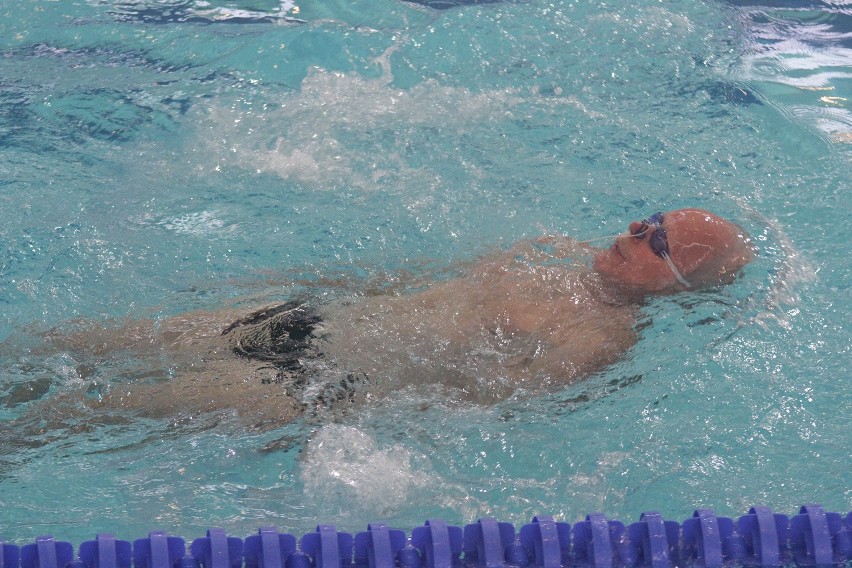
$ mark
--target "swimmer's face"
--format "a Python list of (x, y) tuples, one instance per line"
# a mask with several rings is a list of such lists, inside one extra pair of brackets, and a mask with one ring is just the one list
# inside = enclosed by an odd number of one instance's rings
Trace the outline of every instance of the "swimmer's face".
[[(682, 209), (663, 214), (661, 223), (644, 225), (637, 221), (630, 224), (628, 231), (617, 237), (612, 247), (599, 253), (595, 258), (594, 269), (606, 279), (643, 292), (658, 292), (685, 289), (687, 281), (692, 287), (730, 282), (738, 270), (753, 258), (753, 252), (746, 234), (741, 228), (709, 212), (697, 209)], [(665, 231), (665, 241), (668, 246), (666, 254), (661, 254), (662, 231)]]

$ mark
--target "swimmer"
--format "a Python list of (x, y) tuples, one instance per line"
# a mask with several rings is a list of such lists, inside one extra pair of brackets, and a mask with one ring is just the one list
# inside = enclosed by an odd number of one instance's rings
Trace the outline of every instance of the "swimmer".
[(284, 424), (340, 400), (377, 399), (394, 390), (422, 385), (447, 388), (452, 395), (483, 403), (504, 399), (521, 387), (534, 394), (575, 382), (620, 360), (637, 341), (636, 325), (639, 309), (647, 295), (667, 294), (730, 283), (754, 255), (748, 235), (738, 226), (702, 209), (685, 209), (655, 214), (630, 224), (606, 250), (562, 236), (526, 241), (473, 263), (457, 278), (435, 282), (415, 291), (368, 295), (318, 305), (296, 301), (270, 306), (248, 313), (238, 310), (189, 313), (160, 322), (136, 321), (108, 330), (99, 325), (70, 334), (54, 334), (52, 343), (79, 359), (87, 355), (101, 361), (130, 354), (148, 368), (146, 379), (127, 384), (114, 384), (82, 400), (86, 409), (124, 409), (148, 416), (163, 416), (235, 413), (252, 427), (265, 428)]

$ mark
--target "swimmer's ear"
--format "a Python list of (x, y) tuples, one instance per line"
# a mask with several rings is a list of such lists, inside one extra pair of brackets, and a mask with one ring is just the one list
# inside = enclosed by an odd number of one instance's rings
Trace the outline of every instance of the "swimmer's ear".
[(715, 281), (723, 285), (731, 284), (736, 281), (741, 274), (742, 269), (754, 259), (754, 254), (750, 247), (747, 254), (743, 254), (730, 259), (719, 267), (716, 276)]
[(733, 283), (736, 279), (738, 275), (738, 270), (729, 270), (724, 266), (719, 270), (718, 277), (718, 283), (726, 285)]

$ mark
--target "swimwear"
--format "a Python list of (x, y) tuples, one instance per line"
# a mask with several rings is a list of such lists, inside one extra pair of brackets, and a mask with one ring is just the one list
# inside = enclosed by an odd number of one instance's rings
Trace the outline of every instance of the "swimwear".
[(235, 354), (241, 357), (262, 362), (276, 369), (274, 378), (263, 379), (264, 384), (282, 384), (288, 395), (302, 402), (305, 408), (311, 407), (314, 414), (321, 409), (343, 400), (354, 402), (356, 384), (367, 382), (367, 376), (362, 373), (323, 373), (321, 378), (316, 371), (317, 365), (308, 365), (309, 361), (321, 359), (324, 355), (318, 344), (322, 337), (322, 318), (315, 308), (304, 302), (290, 301), (282, 304), (269, 306), (253, 312), (229, 325), (221, 334), (227, 338)]
[(304, 303), (292, 301), (280, 305), (270, 306), (254, 312), (232, 323), (222, 332), (222, 336), (230, 336), (228, 340), (232, 343), (234, 353), (242, 357), (270, 363), (283, 374), (304, 372), (304, 368), (300, 360), (309, 357), (318, 357), (322, 355), (315, 343), (316, 336), (314, 332), (319, 329), (322, 320), (313, 308)]

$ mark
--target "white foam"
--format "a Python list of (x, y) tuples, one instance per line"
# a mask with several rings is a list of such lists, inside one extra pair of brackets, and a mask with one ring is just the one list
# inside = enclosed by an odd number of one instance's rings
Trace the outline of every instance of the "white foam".
[(412, 490), (426, 485), (428, 478), (425, 473), (415, 470), (412, 464), (413, 453), (399, 444), (382, 448), (370, 434), (351, 426), (331, 424), (322, 427), (313, 435), (307, 446), (301, 472), (306, 492), (315, 499), (338, 501), (342, 504), (354, 502), (363, 507), (385, 514), (397, 507), (405, 504), (407, 497)]
[(229, 104), (222, 100), (214, 103), (200, 120), (202, 142), (212, 159), (207, 168), (218, 171), (228, 168), (239, 168), (274, 174), (316, 189), (334, 189), (342, 187), (373, 188), (384, 178), (430, 187), (437, 183), (435, 169), (411, 164), (406, 157), (410, 145), (425, 143), (424, 129), (432, 129), (437, 137), (446, 129), (457, 137), (491, 120), (501, 119), (522, 99), (516, 89), (473, 92), (463, 87), (445, 85), (431, 79), (407, 89), (394, 88), (389, 59), (398, 46), (392, 46), (373, 60), (383, 70), (380, 77), (365, 77), (356, 72), (343, 73), (314, 67), (309, 70), (298, 91), (280, 94), (274, 105), (251, 105)]
[(230, 232), (236, 229), (235, 225), (228, 225), (216, 216), (216, 212), (210, 211), (200, 211), (166, 219), (156, 223), (159, 225), (178, 234), (201, 236), (226, 232)]
[(304, 22), (294, 16), (299, 13), (299, 9), (294, 0), (280, 0), (276, 10), (259, 10), (234, 8), (226, 6), (218, 6), (208, 0), (196, 0), (188, 4), (182, 0), (87, 0), (91, 4), (97, 6), (104, 5), (114, 7), (121, 13), (131, 14), (149, 11), (158, 11), (166, 15), (176, 16), (177, 21), (183, 15), (215, 22), (220, 22), (237, 20), (243, 22)]
[[(595, 120), (605, 117), (575, 96), (542, 97), (533, 86), (526, 90), (513, 88), (488, 90), (479, 92), (429, 79), (405, 89), (393, 87), (388, 58), (395, 48), (391, 48), (375, 60), (384, 70), (380, 77), (364, 77), (355, 72), (344, 73), (313, 67), (302, 82), (299, 91), (278, 95), (277, 106), (229, 104), (220, 99), (207, 108), (206, 115), (198, 119), (201, 153), (208, 162), (200, 167), (209, 171), (239, 169), (272, 174), (314, 190), (338, 190), (343, 187), (372, 191), (383, 184), (393, 188), (415, 187), (428, 189), (443, 186), (442, 172), (431, 164), (414, 164), (408, 159), (413, 147), (417, 156), (425, 154), (420, 146), (445, 137), (457, 139), (491, 122), (504, 121), (521, 107), (528, 109), (530, 105), (549, 106), (554, 114), (562, 114), (562, 108), (569, 107)], [(476, 164), (460, 163), (461, 167), (469, 169), (473, 181), (483, 176)], [(436, 147), (435, 161), (444, 162), (453, 157)]]
[(294, 0), (281, 0), (277, 11), (269, 12), (254, 10), (233, 8), (222, 6), (212, 6), (208, 1), (199, 1), (195, 2), (195, 6), (188, 11), (194, 16), (208, 19), (212, 21), (225, 21), (230, 20), (255, 21), (281, 20), (286, 21), (301, 21), (294, 18), (290, 15), (298, 13)]
[(746, 202), (744, 198), (735, 199), (749, 217), (760, 223), (771, 235), (771, 244), (779, 253), (775, 261), (776, 269), (770, 285), (769, 292), (765, 299), (765, 309), (757, 314), (756, 320), (760, 323), (768, 319), (774, 320), (783, 327), (789, 329), (791, 316), (798, 313), (800, 299), (798, 291), (801, 286), (817, 280), (817, 271), (814, 267), (794, 244), (784, 230), (782, 224), (776, 220), (768, 218)]

